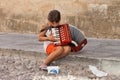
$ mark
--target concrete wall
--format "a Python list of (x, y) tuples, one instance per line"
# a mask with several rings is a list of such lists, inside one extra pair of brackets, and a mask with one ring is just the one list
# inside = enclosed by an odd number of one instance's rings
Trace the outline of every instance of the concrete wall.
[(57, 9), (60, 10), (62, 15), (62, 19), (61, 23), (69, 23), (75, 25), (85, 32), (86, 36), (90, 37), (111, 38), (120, 38), (120, 5), (119, 7), (120, 1), (118, 0), (106, 0), (108, 1), (102, 0), (58, 0), (60, 1), (56, 0), (0, 0), (0, 31), (3, 32), (11, 32), (30, 33), (38, 33), (39, 31), (40, 25), (42, 25), (47, 22), (47, 20), (46, 18), (49, 11), (53, 9)]

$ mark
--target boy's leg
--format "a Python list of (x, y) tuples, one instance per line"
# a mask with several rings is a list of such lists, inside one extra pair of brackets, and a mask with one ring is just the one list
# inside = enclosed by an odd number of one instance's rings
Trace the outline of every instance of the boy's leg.
[(48, 55), (49, 56), (45, 59), (44, 64), (48, 65), (55, 59), (62, 54), (64, 50), (62, 46), (57, 46), (59, 47), (56, 47), (54, 51)]
[(57, 48), (50, 54), (49, 55), (45, 60), (44, 63), (39, 67), (42, 68), (43, 68), (51, 63), (53, 60), (62, 58), (69, 54), (70, 51), (71, 53), (71, 47), (69, 46), (57, 46), (59, 47), (55, 47)]
[(64, 57), (68, 55), (71, 51), (71, 47), (69, 46), (63, 46), (64, 51), (63, 52), (61, 55), (56, 58), (57, 59), (63, 58)]

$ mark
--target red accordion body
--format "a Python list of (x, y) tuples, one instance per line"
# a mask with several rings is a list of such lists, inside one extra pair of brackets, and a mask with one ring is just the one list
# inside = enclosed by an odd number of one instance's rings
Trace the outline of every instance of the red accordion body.
[(68, 24), (62, 24), (64, 25), (60, 25), (60, 26), (56, 28), (52, 28), (52, 32), (53, 34), (58, 40), (59, 41), (53, 43), (56, 45), (64, 45), (68, 44), (72, 42), (72, 40), (69, 27)]
[[(78, 44), (76, 42), (72, 40), (70, 29), (69, 27), (68, 24), (64, 24), (59, 26), (59, 27), (56, 28), (52, 28), (52, 32), (54, 37), (55, 36), (59, 40), (57, 42), (54, 42), (55, 45), (66, 45), (68, 44), (71, 45), (72, 51), (75, 51), (75, 52), (81, 50), (87, 44), (87, 39), (84, 39), (80, 44)], [(71, 44), (72, 44), (72, 45)]]

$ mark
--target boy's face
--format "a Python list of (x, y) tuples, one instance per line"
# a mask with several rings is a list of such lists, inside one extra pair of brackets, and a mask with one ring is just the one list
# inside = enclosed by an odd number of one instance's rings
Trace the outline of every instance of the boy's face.
[(51, 26), (55, 27), (59, 25), (59, 21), (58, 23), (56, 22), (50, 22), (49, 20), (48, 24)]

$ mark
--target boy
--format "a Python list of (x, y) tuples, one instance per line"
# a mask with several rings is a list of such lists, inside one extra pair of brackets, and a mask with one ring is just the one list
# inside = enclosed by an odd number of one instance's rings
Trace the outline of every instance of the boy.
[[(83, 48), (83, 47), (87, 42), (87, 41), (84, 36), (80, 31), (80, 30), (73, 26), (71, 26), (69, 25), (71, 33), (72, 38), (76, 43), (80, 45), (81, 46), (76, 47), (78, 48), (71, 46), (73, 45), (70, 45), (56, 46), (52, 43), (56, 41), (57, 41), (55, 37), (53, 35), (51, 31), (50, 27), (47, 26), (49, 26), (56, 27), (60, 25), (61, 16), (59, 11), (57, 10), (53, 10), (49, 12), (48, 17), (48, 22), (47, 24), (42, 26), (41, 29), (38, 39), (40, 40), (38, 41), (44, 41), (44, 48), (48, 56), (45, 60), (40, 67), (40, 69), (45, 69), (50, 63), (56, 59), (58, 59), (62, 58), (66, 56), (72, 51), (77, 51)], [(78, 37), (75, 37), (76, 36)]]

